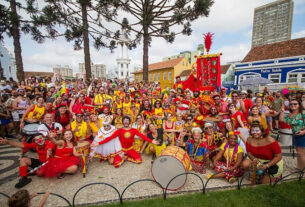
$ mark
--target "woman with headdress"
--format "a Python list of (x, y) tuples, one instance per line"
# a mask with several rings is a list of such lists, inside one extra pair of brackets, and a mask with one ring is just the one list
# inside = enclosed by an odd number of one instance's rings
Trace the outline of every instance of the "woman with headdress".
[[(241, 168), (241, 164), (243, 159), (243, 151), (242, 147), (238, 145), (237, 140), (237, 135), (233, 132), (229, 132), (229, 134), (228, 141), (220, 146), (220, 150), (217, 154), (215, 160), (214, 158), (213, 164), (217, 173), (213, 178), (224, 178), (231, 183), (235, 182), (237, 178), (238, 177), (242, 176), (243, 172)], [(212, 177), (213, 173), (206, 176), (208, 179)]]
[(207, 171), (205, 169), (209, 161), (207, 145), (207, 142), (202, 139), (202, 130), (198, 127), (196, 127), (192, 129), (192, 135), (193, 139), (189, 139), (185, 144), (186, 149), (190, 157), (191, 161), (190, 171), (191, 170), (203, 174)]
[(132, 112), (131, 111), (131, 103), (130, 96), (128, 95), (126, 95), (122, 104), (123, 109), (123, 113), (124, 115), (128, 115), (130, 116)]

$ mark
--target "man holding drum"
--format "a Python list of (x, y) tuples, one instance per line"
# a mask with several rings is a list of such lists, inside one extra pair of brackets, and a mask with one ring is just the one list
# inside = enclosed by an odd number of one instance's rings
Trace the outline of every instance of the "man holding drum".
[(117, 137), (119, 137), (120, 142), (122, 146), (122, 150), (125, 154), (125, 159), (129, 161), (137, 163), (141, 163), (142, 161), (140, 154), (133, 149), (134, 138), (135, 136), (136, 135), (149, 142), (149, 143), (158, 144), (160, 143), (158, 141), (149, 139), (149, 138), (142, 134), (136, 129), (130, 127), (131, 121), (130, 117), (129, 116), (125, 116), (122, 120), (124, 127), (115, 131), (112, 135), (100, 142), (92, 144), (91, 147), (96, 147), (99, 145), (105, 144), (106, 143)]

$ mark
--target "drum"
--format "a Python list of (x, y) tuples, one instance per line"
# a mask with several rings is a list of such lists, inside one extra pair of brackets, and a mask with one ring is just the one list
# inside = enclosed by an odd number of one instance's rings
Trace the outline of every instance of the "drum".
[(78, 142), (77, 146), (76, 148), (78, 153), (82, 154), (83, 152), (85, 155), (89, 155), (90, 149), (90, 143), (87, 141), (81, 141), (83, 142)]
[(292, 134), (292, 129), (287, 128), (285, 129), (280, 129), (279, 133), (278, 131), (279, 135), (279, 142), (280, 142), (282, 146), (291, 146), (292, 144), (292, 138), (293, 132)]
[(25, 134), (29, 135), (33, 135), (38, 133), (38, 130), (39, 124), (28, 124), (24, 126), (23, 131)]
[[(190, 159), (187, 153), (182, 149), (176, 146), (169, 146), (162, 151), (159, 156), (153, 163), (152, 165), (151, 172), (154, 180), (161, 184), (162, 188), (166, 188), (171, 179), (180, 174), (187, 172), (190, 166)], [(173, 180), (168, 187), (168, 190), (177, 190), (183, 187), (186, 181), (187, 177), (187, 175), (181, 175)]]

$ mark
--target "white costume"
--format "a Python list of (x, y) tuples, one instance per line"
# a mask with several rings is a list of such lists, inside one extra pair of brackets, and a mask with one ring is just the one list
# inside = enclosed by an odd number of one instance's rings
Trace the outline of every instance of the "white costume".
[[(96, 147), (91, 147), (90, 157), (95, 157), (103, 159), (107, 159), (115, 156), (119, 154), (121, 154), (121, 156), (123, 156), (122, 149), (118, 136), (110, 141), (104, 144), (100, 145)], [(116, 130), (116, 129), (114, 126), (110, 125), (110, 129), (109, 130), (105, 130), (104, 126), (103, 127), (99, 129), (97, 136), (94, 138), (93, 143), (97, 143), (100, 142), (113, 134)]]

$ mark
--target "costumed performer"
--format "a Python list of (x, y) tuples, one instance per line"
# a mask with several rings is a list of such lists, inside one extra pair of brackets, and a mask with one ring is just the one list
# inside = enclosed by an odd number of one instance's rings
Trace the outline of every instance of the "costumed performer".
[(206, 140), (202, 140), (202, 130), (198, 127), (196, 127), (192, 129), (192, 131), (193, 139), (189, 139), (186, 143), (186, 148), (191, 160), (191, 165), (189, 169), (202, 174), (206, 173), (206, 168), (207, 164), (209, 161), (209, 157)]
[[(122, 159), (124, 154), (123, 155), (121, 144), (119, 138), (116, 137), (110, 141), (104, 144), (95, 147), (91, 147), (90, 158), (91, 159), (94, 157), (100, 158), (102, 160), (108, 160), (109, 164), (114, 164), (115, 167), (119, 167), (123, 162), (124, 160)], [(103, 121), (103, 127), (99, 129), (97, 136), (94, 139), (93, 144), (98, 143), (104, 140), (113, 134), (116, 130), (116, 128), (112, 125), (111, 124), (111, 119), (106, 117)]]
[(76, 145), (74, 138), (73, 140), (73, 134), (71, 130), (66, 130), (63, 135), (63, 138), (61, 138), (57, 140), (55, 138), (57, 133), (53, 132), (49, 132), (48, 136), (50, 141), (57, 146), (56, 147), (56, 148), (54, 157), (50, 158), (49, 159), (47, 164), (40, 168), (38, 172), (41, 176), (48, 177), (56, 177), (60, 179), (64, 177), (64, 173), (71, 174), (72, 174), (76, 173), (79, 164), (79, 160), (78, 156), (82, 155), (80, 154), (76, 151), (75, 145)]
[(94, 147), (106, 143), (115, 138), (118, 137), (121, 143), (123, 152), (125, 153), (125, 158), (129, 161), (137, 163), (141, 163), (142, 159), (139, 153), (136, 152), (133, 148), (133, 144), (135, 135), (136, 135), (151, 143), (158, 144), (159, 144), (159, 142), (154, 140), (149, 139), (149, 138), (142, 134), (137, 130), (135, 129), (130, 127), (131, 121), (130, 117), (126, 116), (122, 119), (124, 127), (116, 131), (109, 137), (98, 143), (95, 143), (90, 146)]
[(55, 146), (48, 140), (46, 140), (41, 134), (34, 137), (34, 142), (29, 144), (29, 143), (18, 142), (14, 141), (8, 141), (8, 140), (4, 138), (0, 138), (0, 144), (7, 144), (16, 147), (24, 149), (34, 149), (37, 151), (38, 159), (32, 158), (24, 157), (20, 159), (19, 171), (21, 179), (19, 179), (19, 182), (14, 186), (17, 188), (21, 188), (28, 184), (32, 181), (32, 179), (27, 177), (28, 175), (28, 166), (33, 169), (38, 167), (40, 166), (47, 161), (48, 157), (51, 152), (50, 151), (55, 149)]

